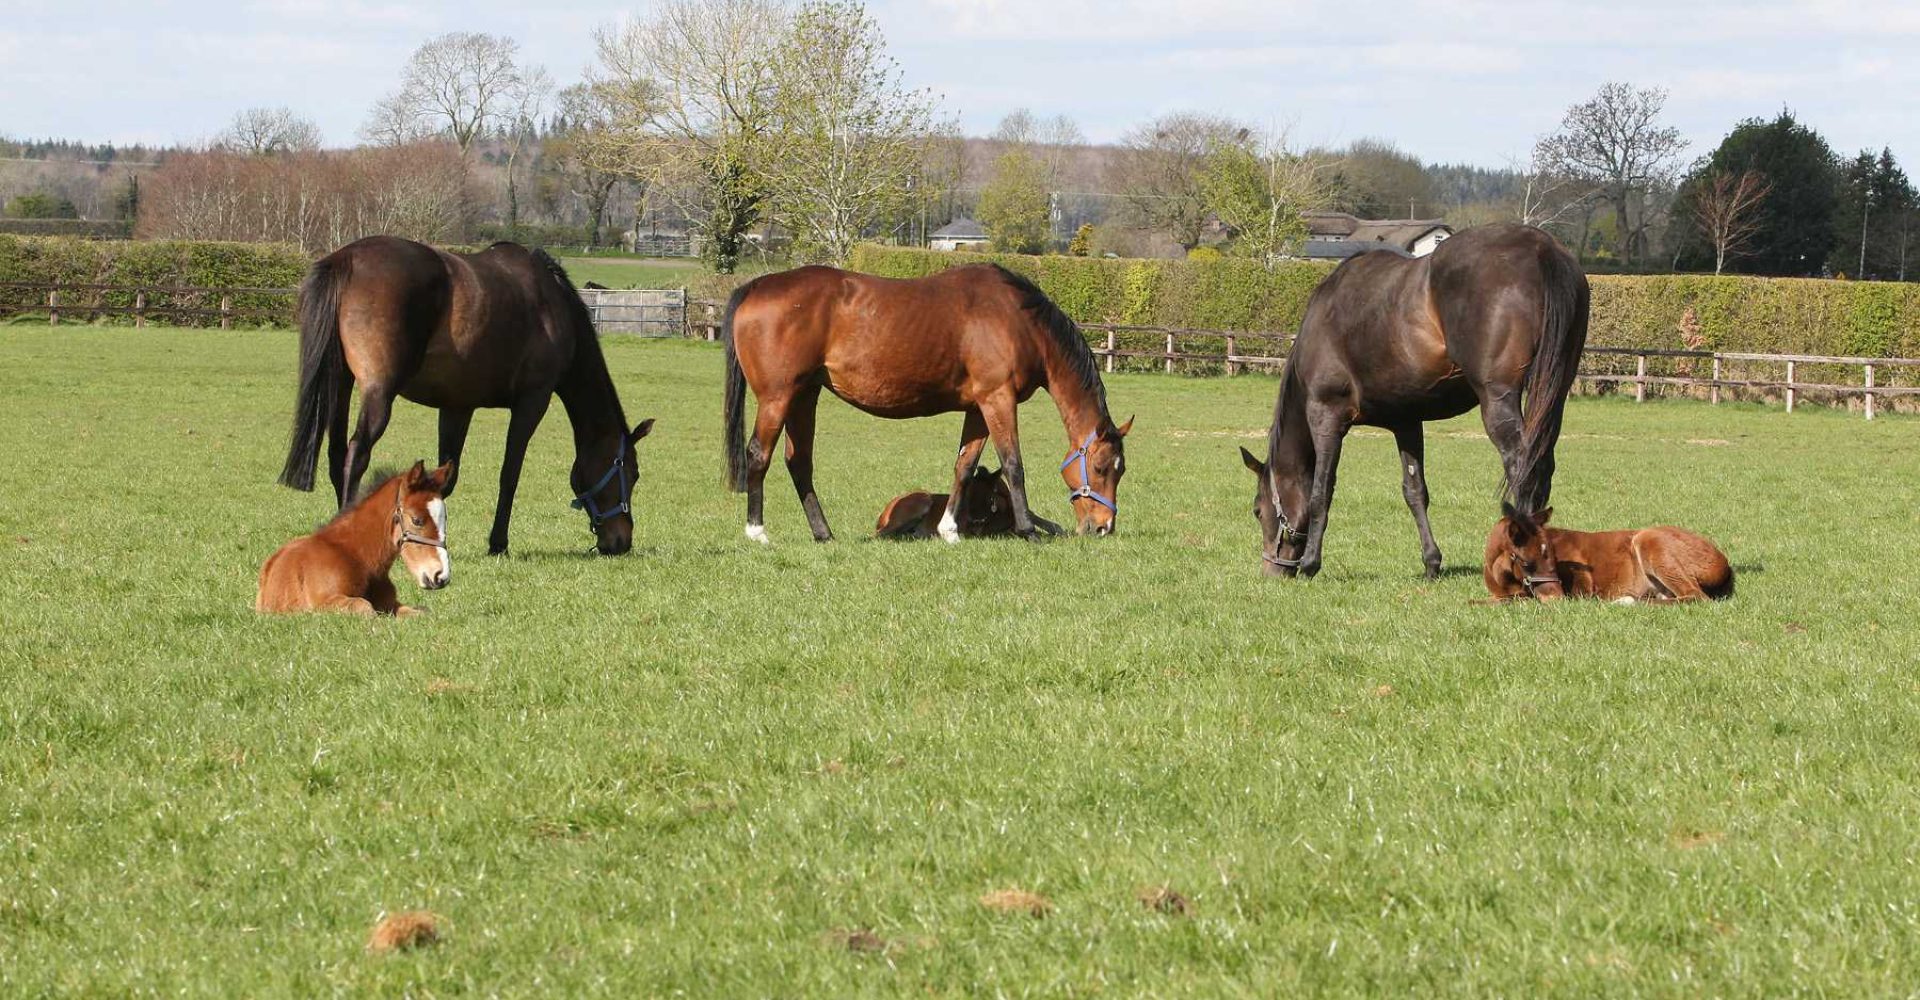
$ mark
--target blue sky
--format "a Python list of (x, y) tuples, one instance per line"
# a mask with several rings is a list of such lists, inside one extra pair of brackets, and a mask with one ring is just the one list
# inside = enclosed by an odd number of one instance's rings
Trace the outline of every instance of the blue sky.
[[(1199, 108), (1288, 129), (1297, 144), (1337, 143), (1377, 135), (1429, 160), (1502, 165), (1555, 125), (1565, 107), (1612, 78), (1669, 89), (1668, 118), (1692, 140), (1688, 158), (1708, 150), (1737, 119), (1792, 108), (1843, 153), (1889, 145), (1914, 168), (1920, 155), (1920, 2), (1734, 2), (1665, 0), (1402, 3), (1271, 0), (872, 0), (911, 83), (936, 89), (968, 130), (979, 134), (1016, 106), (1069, 115), (1096, 141), (1113, 140), (1130, 125), (1164, 111)], [(370, 104), (393, 85), (411, 48), (440, 31), (477, 30), (513, 36), (562, 83), (578, 78), (590, 57), (592, 28), (647, 7), (644, 1), (545, 0), (414, 3), (367, 0), (239, 0), (233, 3), (0, 0), (0, 133), (118, 141), (191, 141), (210, 137), (241, 107), (284, 104), (320, 124), (331, 144), (350, 143)]]

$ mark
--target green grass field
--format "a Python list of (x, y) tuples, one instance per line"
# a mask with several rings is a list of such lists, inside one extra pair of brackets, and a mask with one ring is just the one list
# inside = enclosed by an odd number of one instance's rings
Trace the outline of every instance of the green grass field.
[[(1920, 677), (1916, 673), (1916, 421), (1698, 404), (1576, 400), (1561, 447), (1555, 522), (1578, 528), (1680, 522), (1719, 540), (1740, 572), (1734, 601), (1703, 607), (1483, 606), (1476, 558), (1496, 510), (1497, 463), (1473, 416), (1429, 428), (1435, 528), (1454, 572), (1424, 583), (1388, 436), (1362, 431), (1348, 446), (1321, 578), (1287, 583), (1258, 575), (1250, 482), (1234, 450), (1259, 438), (1274, 381), (1114, 376), (1108, 390), (1118, 417), (1137, 412), (1117, 538), (893, 545), (863, 539), (888, 496), (945, 482), (959, 418), (894, 424), (830, 403), (820, 431), (819, 488), (842, 541), (813, 545), (782, 469), (769, 478), (770, 549), (741, 538), (744, 501), (720, 486), (720, 351), (707, 343), (612, 341), (607, 350), (631, 417), (660, 418), (641, 451), (635, 552), (618, 560), (587, 559), (585, 518), (566, 507), (570, 442), (559, 406), (533, 444), (508, 558), (484, 557), (505, 415), (477, 420), (451, 522), (454, 578), (412, 621), (256, 617), (249, 609), (257, 567), (278, 544), (328, 516), (326, 497), (276, 487), (293, 387), (293, 334), (72, 328), (0, 331), (0, 994), (1003, 995), (1886, 995), (1920, 983)], [(1023, 413), (1039, 511), (1064, 520), (1065, 490), (1048, 466), (1068, 448), (1050, 404), (1037, 398)], [(441, 915), (444, 942), (406, 955), (367, 955), (366, 934), (384, 912), (420, 908)], [(433, 414), (403, 404), (376, 460), (432, 456)], [(1014, 887), (1046, 897), (1047, 916), (995, 913), (978, 899)], [(1165, 885), (1191, 902), (1185, 916), (1143, 908), (1139, 891)]]

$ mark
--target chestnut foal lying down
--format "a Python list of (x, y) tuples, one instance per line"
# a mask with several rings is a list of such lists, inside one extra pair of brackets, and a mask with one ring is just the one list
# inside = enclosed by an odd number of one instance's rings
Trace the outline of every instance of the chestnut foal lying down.
[[(1011, 493), (1003, 473), (976, 466), (965, 487), (959, 521), (950, 526), (950, 532), (941, 532), (941, 523), (950, 495), (918, 491), (893, 498), (881, 514), (876, 525), (876, 537), (922, 539), (940, 536), (954, 542), (963, 537), (993, 537), (1013, 534), (1015, 526)], [(1036, 527), (1050, 534), (1061, 534), (1059, 525), (1029, 513)]]
[(389, 576), (391, 564), (400, 557), (423, 590), (444, 588), (450, 580), (450, 561), (445, 542), (445, 492), (453, 471), (451, 462), (430, 473), (417, 461), (409, 471), (385, 478), (319, 530), (286, 543), (270, 557), (261, 571), (255, 609), (261, 612), (340, 611), (363, 615), (414, 615), (421, 610), (401, 604)]
[(1734, 593), (1734, 575), (1726, 556), (1709, 540), (1679, 528), (1668, 526), (1626, 531), (1584, 532), (1547, 527), (1553, 509), (1549, 508), (1529, 517), (1504, 504), (1504, 516), (1491, 532), (1485, 552), (1484, 581), (1493, 598), (1503, 601), (1530, 597), (1544, 601), (1566, 596), (1603, 598), (1626, 603), (1637, 601), (1671, 602), (1726, 598)]

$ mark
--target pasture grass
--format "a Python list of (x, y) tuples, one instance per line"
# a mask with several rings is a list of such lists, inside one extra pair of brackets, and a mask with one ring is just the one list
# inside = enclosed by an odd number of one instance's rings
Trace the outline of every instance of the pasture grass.
[[(451, 512), (454, 584), (432, 595), (398, 583), (425, 619), (259, 618), (249, 608), (258, 566), (278, 544), (328, 516), (327, 499), (276, 487), (293, 385), (292, 333), (14, 327), (0, 344), (0, 994), (1115, 995), (1905, 994), (1920, 980), (1920, 778), (1914, 421), (1696, 404), (1576, 399), (1561, 448), (1555, 523), (1584, 528), (1680, 522), (1720, 541), (1739, 571), (1736, 599), (1703, 607), (1479, 606), (1478, 553), (1494, 515), (1498, 465), (1473, 416), (1429, 428), (1435, 527), (1452, 569), (1425, 583), (1388, 436), (1362, 431), (1348, 446), (1321, 578), (1283, 583), (1257, 574), (1249, 480), (1234, 447), (1256, 443), (1272, 403), (1273, 380), (1111, 377), (1115, 415), (1138, 414), (1114, 539), (886, 544), (863, 538), (891, 494), (944, 484), (960, 420), (880, 421), (831, 402), (821, 417), (819, 487), (841, 541), (813, 545), (782, 469), (769, 478), (770, 549), (742, 539), (743, 500), (720, 487), (718, 348), (613, 339), (606, 350), (632, 419), (660, 418), (641, 451), (635, 553), (587, 559), (584, 517), (566, 508), (570, 442), (559, 406), (534, 441), (507, 558), (483, 556), (505, 415), (481, 415)], [(1067, 447), (1049, 403), (1023, 408), (1038, 510), (1064, 521), (1064, 489), (1048, 467)], [(372, 955), (367, 934), (387, 913), (436, 913), (440, 944)], [(403, 403), (376, 461), (432, 457), (433, 414)]]

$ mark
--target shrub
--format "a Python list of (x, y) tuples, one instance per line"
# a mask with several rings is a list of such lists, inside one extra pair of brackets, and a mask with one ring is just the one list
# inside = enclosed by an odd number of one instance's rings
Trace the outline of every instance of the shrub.
[[(299, 249), (288, 245), (197, 241), (120, 241), (49, 237), (24, 237), (0, 234), (0, 282), (95, 284), (126, 286), (128, 290), (111, 290), (69, 301), (77, 313), (89, 304), (123, 307), (135, 304), (134, 286), (285, 289), (297, 286), (311, 262)], [(271, 323), (292, 324), (293, 298), (287, 294), (231, 293), (230, 304), (235, 312), (265, 314)], [(217, 308), (219, 294), (178, 295), (150, 294), (147, 304), (161, 317), (166, 307)], [(0, 313), (44, 310), (44, 292), (0, 287)], [(180, 317), (180, 325), (217, 325), (218, 317)], [(115, 315), (111, 319), (131, 321), (130, 317)]]

